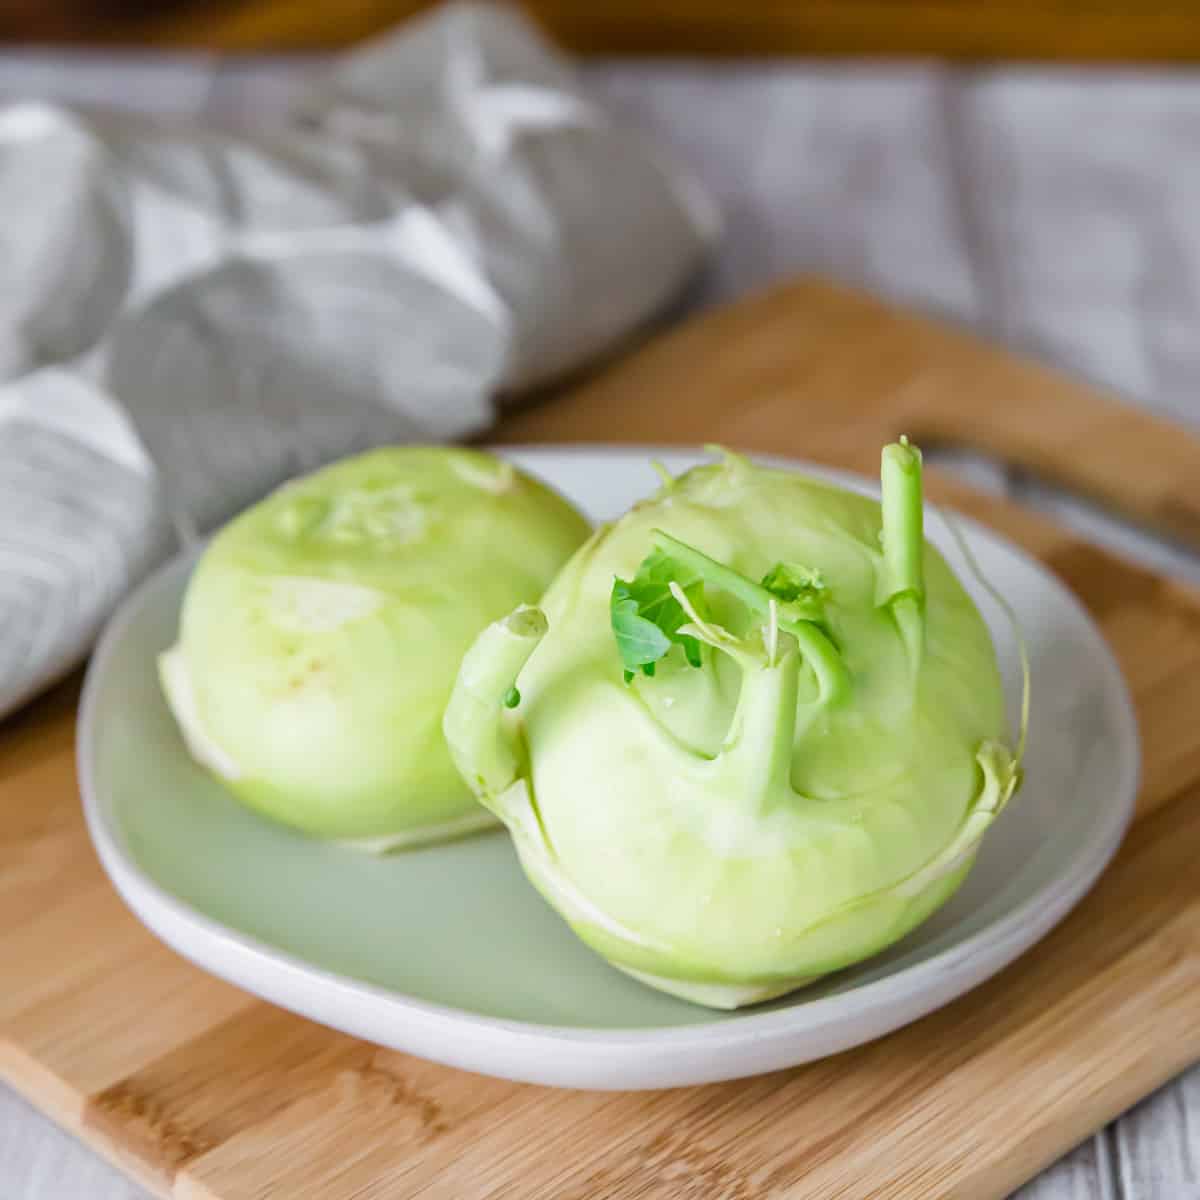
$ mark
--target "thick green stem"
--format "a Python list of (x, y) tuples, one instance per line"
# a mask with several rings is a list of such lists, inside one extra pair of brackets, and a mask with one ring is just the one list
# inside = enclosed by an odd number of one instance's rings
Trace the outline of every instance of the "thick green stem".
[(800, 620), (819, 620), (822, 614), (821, 600), (817, 597), (803, 597), (795, 601), (781, 601), (763, 586), (660, 530), (655, 530), (653, 535), (655, 546), (694, 571), (707, 584), (717, 587), (738, 599), (757, 615), (767, 617), (772, 599), (777, 601), (781, 618)]
[(734, 792), (766, 808), (774, 797), (789, 795), (797, 709), (799, 659), (795, 646), (788, 641), (776, 663), (745, 669), (737, 707), (722, 751), (712, 764), (712, 768), (723, 775), (727, 772)]
[(839, 651), (819, 627), (810, 622), (780, 621), (780, 628), (795, 639), (804, 658), (813, 669), (818, 685), (817, 705), (823, 706), (838, 703), (847, 695), (850, 685), (849, 674)]
[(903, 439), (884, 448), (881, 461), (883, 561), (879, 579), (877, 602), (890, 607), (915, 669), (923, 656), (924, 638), (924, 617), (922, 460), (920, 450)]
[(883, 546), (882, 602), (889, 602), (894, 596), (908, 592), (922, 599), (924, 592), (923, 569), (923, 514), (921, 469), (922, 463), (920, 451), (905, 440), (883, 448), (881, 463)]
[(850, 689), (849, 674), (839, 651), (816, 623), (823, 616), (821, 599), (817, 596), (791, 601), (781, 601), (764, 587), (660, 530), (654, 530), (655, 546), (691, 569), (707, 584), (721, 589), (739, 600), (759, 618), (770, 618), (772, 604), (776, 606), (779, 628), (795, 638), (801, 653), (813, 669), (818, 681), (820, 704), (833, 703), (843, 698)]
[(464, 779), (486, 805), (515, 781), (521, 768), (520, 746), (516, 733), (505, 714), (514, 696), (516, 678), (549, 627), (540, 609), (524, 606), (484, 629), (464, 657), (443, 720), (443, 729), (453, 761)]

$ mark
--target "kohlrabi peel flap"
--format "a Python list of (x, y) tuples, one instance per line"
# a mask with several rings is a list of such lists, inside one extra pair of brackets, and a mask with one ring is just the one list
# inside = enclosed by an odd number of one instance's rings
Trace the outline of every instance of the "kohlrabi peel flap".
[(194, 757), (216, 774), (249, 807), (308, 833), (377, 851), (462, 835), (494, 823), (453, 769), (440, 724), (462, 655), (483, 628), (522, 601), (535, 601), (590, 528), (566, 501), (511, 465), (486, 453), (444, 447), (383, 448), (340, 462), (283, 487), (218, 533), (197, 564), (183, 604), (179, 642), (159, 660), (162, 685)]
[(527, 875), (582, 939), (615, 965), (647, 983), (703, 1004), (727, 1009), (773, 997), (878, 952), (920, 923), (953, 893), (970, 867), (980, 839), (1017, 786), (1018, 765), (1008, 749), (1001, 680), (987, 627), (943, 558), (924, 538), (920, 452), (903, 441), (882, 453), (883, 503), (798, 475), (755, 467), (737, 456), (689, 472), (591, 538), (557, 577), (537, 610), (525, 608), (486, 630), (466, 656), (444, 723), (451, 753), (479, 798), (509, 826)]

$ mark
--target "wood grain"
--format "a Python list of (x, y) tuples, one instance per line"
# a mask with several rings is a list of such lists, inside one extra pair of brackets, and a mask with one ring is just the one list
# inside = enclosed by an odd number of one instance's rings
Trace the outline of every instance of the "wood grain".
[[(1096, 889), (1056, 931), (1005, 972), (958, 1002), (891, 1036), (819, 1064), (737, 1083), (640, 1095), (563, 1092), (479, 1078), (360, 1043), (264, 1005), (206, 977), (166, 952), (115, 900), (90, 856), (75, 800), (69, 687), (4, 728), (0, 751), (0, 1074), (162, 1196), (209, 1200), (311, 1195), (327, 1200), (518, 1196), (524, 1200), (797, 1197), (837, 1200), (998, 1199), (1200, 1055), (1194, 996), (1200, 980), (1200, 779), (1200, 594), (1085, 544), (1043, 518), (931, 472), (933, 494), (985, 519), (1037, 553), (1079, 594), (1103, 628), (1128, 676), (1145, 736), (1146, 774), (1134, 832)], [(590, 439), (695, 443), (707, 439), (863, 468), (873, 466), (879, 439), (904, 429), (978, 443), (1092, 490), (1147, 522), (1187, 534), (1200, 468), (1200, 445), (1038, 366), (1015, 362), (953, 329), (892, 310), (857, 293), (809, 281), (778, 289), (685, 325), (556, 403), (512, 416), (499, 435), (508, 442)], [(1039, 399), (1045, 444), (1012, 435), (992, 410), (1011, 401), (1018, 417)], [(1139, 448), (1116, 479), (1078, 462), (1080, 446), (1104, 459), (1112, 436)]]
[[(738, 4), (725, 0), (609, 0), (593, 5), (570, 0), (528, 0), (523, 6), (565, 47), (584, 54), (871, 56), (936, 56), (955, 59), (1015, 59), (1190, 62), (1200, 57), (1200, 28), (1188, 0), (1162, 0), (1148, 5), (1126, 0), (1057, 0), (1033, 6), (1020, 0), (981, 0), (968, 6), (956, 0), (767, 0)], [(293, 0), (180, 0), (167, 6), (129, 0), (115, 5), (86, 0), (60, 0), (37, 4), (19, 0), (0, 14), (0, 38), (153, 43), (239, 50), (331, 48), (344, 46), (384, 30), (430, 5), (427, 0), (344, 0), (336, 6)]]
[[(870, 474), (880, 441), (905, 431), (925, 445), (947, 444), (980, 450), (1086, 495), (1154, 529), (1200, 546), (1200, 464), (1195, 443), (1171, 423), (1109, 399), (1065, 375), (1021, 359), (934, 320), (889, 309), (855, 291), (815, 281), (787, 285), (746, 302), (714, 310), (616, 366), (563, 403), (534, 409), (507, 422), (501, 440), (651, 440), (662, 431), (663, 399), (687, 377), (686, 420), (668, 430), (670, 441), (696, 442), (697, 436), (733, 439), (750, 449), (851, 463)], [(830, 346), (853, 347), (853, 353), (830, 354)], [(708, 368), (701, 374), (693, 365), (702, 355)], [(719, 357), (708, 348), (721, 344)]]

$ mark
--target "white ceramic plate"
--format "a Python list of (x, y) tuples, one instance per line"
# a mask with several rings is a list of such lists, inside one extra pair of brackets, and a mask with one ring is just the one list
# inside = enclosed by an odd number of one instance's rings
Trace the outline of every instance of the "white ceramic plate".
[[(284, 1007), (366, 1039), (473, 1071), (544, 1084), (593, 1088), (657, 1088), (752, 1075), (825, 1056), (887, 1033), (948, 1002), (998, 971), (1048, 931), (1085, 893), (1115, 851), (1132, 811), (1139, 770), (1138, 734), (1124, 682), (1101, 636), (1071, 594), (1036, 562), (980, 526), (961, 521), (981, 568), (1017, 609), (1033, 660), (1033, 711), (1025, 787), (989, 834), (967, 885), (934, 918), (888, 952), (781, 1001), (740, 1013), (718, 1014), (649, 990), (609, 967), (580, 943), (526, 882), (503, 832), (377, 861), (321, 844), (259, 819), (233, 802), (186, 754), (156, 684), (154, 656), (172, 641), (191, 559), (176, 560), (129, 598), (106, 632), (91, 664), (82, 704), (78, 753), (87, 820), (102, 863), (130, 907), (161, 939), (206, 969)], [(573, 448), (512, 450), (510, 457), (558, 487), (595, 519), (615, 516), (657, 485), (648, 461), (652, 454), (678, 472), (702, 457), (677, 451)], [(1013, 635), (995, 605), (973, 582), (940, 521), (926, 524), (983, 610), (995, 637), (1015, 725), (1019, 683)], [(871, 493), (866, 482), (797, 464), (793, 465)]]

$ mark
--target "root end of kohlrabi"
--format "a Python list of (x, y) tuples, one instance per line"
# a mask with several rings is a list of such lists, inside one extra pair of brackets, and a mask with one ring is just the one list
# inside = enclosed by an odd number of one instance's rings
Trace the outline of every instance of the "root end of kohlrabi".
[(812, 984), (823, 977), (819, 975), (803, 977), (783, 983), (774, 982), (766, 985), (739, 985), (693, 982), (653, 974), (616, 963), (612, 963), (618, 970), (646, 985), (698, 1005), (719, 1010), (730, 1011), (766, 1002)]

